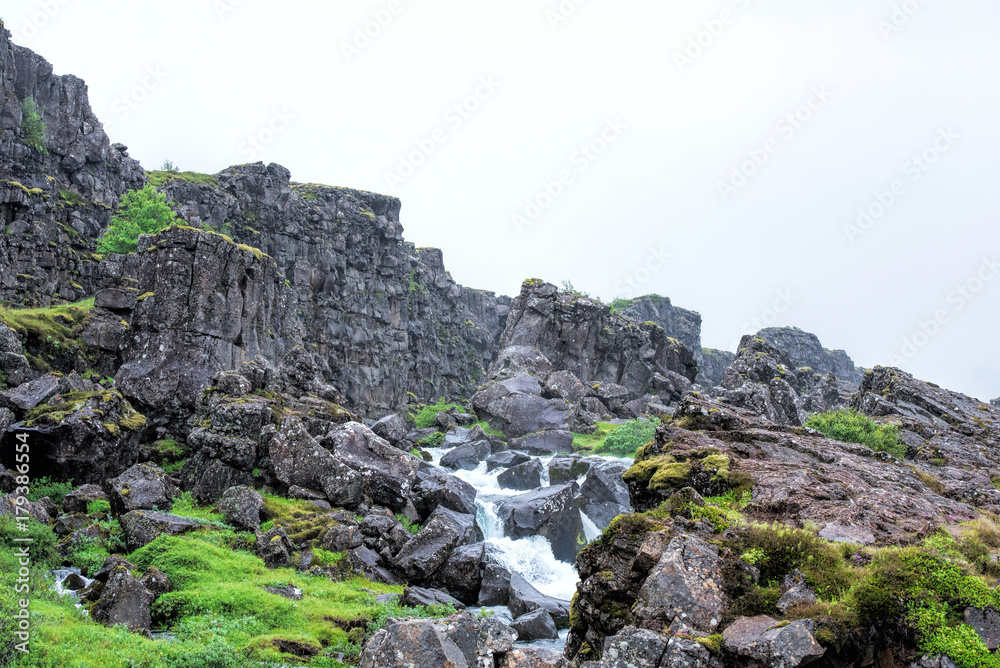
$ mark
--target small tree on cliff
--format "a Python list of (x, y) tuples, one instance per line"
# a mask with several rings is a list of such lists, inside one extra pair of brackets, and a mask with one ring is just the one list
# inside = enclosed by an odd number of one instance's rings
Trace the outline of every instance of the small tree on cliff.
[(117, 253), (124, 254), (136, 252), (139, 234), (155, 234), (178, 222), (177, 215), (169, 208), (165, 195), (157, 191), (154, 186), (149, 185), (142, 189), (129, 191), (122, 196), (121, 205), (118, 211), (112, 218), (109, 226), (98, 243), (98, 251), (104, 253)]
[(32, 97), (27, 97), (22, 102), (22, 125), (23, 139), (24, 143), (33, 148), (40, 153), (47, 154), (48, 152), (46, 145), (46, 127), (44, 122), (38, 112), (35, 101)]

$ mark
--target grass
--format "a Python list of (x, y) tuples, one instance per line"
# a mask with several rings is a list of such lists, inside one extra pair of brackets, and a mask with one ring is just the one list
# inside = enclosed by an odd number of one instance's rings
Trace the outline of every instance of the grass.
[(74, 487), (71, 480), (65, 483), (53, 482), (49, 477), (44, 477), (33, 480), (29, 486), (28, 498), (32, 501), (37, 501), (42, 498), (47, 497), (55, 504), (60, 505), (65, 497)]
[(176, 180), (197, 184), (208, 185), (215, 187), (221, 187), (214, 175), (200, 173), (189, 171), (179, 172), (157, 171), (147, 171), (147, 178), (149, 183), (158, 188), (162, 188), (171, 181)]
[(37, 351), (38, 356), (44, 354), (50, 359), (66, 352), (75, 356), (86, 353), (86, 347), (77, 337), (85, 325), (94, 307), (94, 298), (74, 303), (41, 308), (26, 308), (0, 307), (0, 319), (23, 338), (29, 351)]
[(597, 430), (592, 434), (588, 434), (574, 433), (573, 447), (575, 451), (590, 452), (594, 452), (603, 445), (608, 435), (618, 428), (618, 425), (607, 423), (596, 423)]
[(452, 408), (465, 412), (466, 410), (464, 406), (453, 402), (447, 402), (443, 396), (436, 404), (421, 405), (413, 416), (413, 423), (417, 429), (422, 429), (436, 426), (436, 417), (437, 413), (446, 412)]
[(846, 409), (811, 415), (806, 422), (805, 426), (819, 431), (829, 438), (840, 441), (865, 445), (874, 451), (885, 452), (901, 459), (905, 456), (906, 446), (900, 441), (897, 426), (890, 424), (879, 424), (869, 417), (850, 409)]

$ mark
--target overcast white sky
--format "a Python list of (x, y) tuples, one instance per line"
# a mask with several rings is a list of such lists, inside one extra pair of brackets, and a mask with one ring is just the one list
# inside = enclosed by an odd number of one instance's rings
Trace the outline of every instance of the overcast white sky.
[[(446, 264), (459, 283), (513, 295), (526, 277), (571, 281), (577, 288), (607, 300), (654, 291), (702, 314), (705, 346), (734, 349), (740, 335), (762, 324), (795, 325), (818, 334), (826, 347), (845, 349), (863, 366), (895, 362), (921, 378), (986, 399), (1000, 395), (1000, 288), (997, 167), (1000, 147), (1000, 8), (995, 1), (931, 2), (924, 0), (563, 0), (388, 0), (323, 2), (316, 0), (181, 0), (159, 3), (118, 0), (27, 0), (5, 5), (1, 14), (18, 42), (46, 56), (60, 73), (75, 73), (89, 83), (92, 106), (110, 130), (150, 170), (169, 158), (186, 170), (215, 172), (231, 164), (260, 160), (287, 165), (295, 179), (390, 193), (403, 200), (402, 220), (408, 241), (443, 248)], [(857, 226), (861, 206), (881, 216)]]

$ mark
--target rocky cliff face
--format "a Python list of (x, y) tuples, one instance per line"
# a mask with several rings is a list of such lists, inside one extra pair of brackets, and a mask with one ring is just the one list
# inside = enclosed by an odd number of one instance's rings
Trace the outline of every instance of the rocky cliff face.
[(817, 336), (793, 327), (765, 328), (756, 335), (786, 353), (796, 367), (809, 367), (812, 371), (825, 375), (831, 373), (839, 379), (858, 385), (862, 379), (862, 374), (845, 351), (824, 349)]
[(485, 378), (506, 313), (505, 298), (457, 285), (444, 268), (442, 254), (438, 249), (417, 249), (402, 239), (399, 199), (343, 188), (290, 183), (290, 172), (281, 166), (256, 164), (233, 167), (198, 182), (163, 174), (159, 186), (175, 203), (179, 215), (194, 226), (220, 229), (237, 241), (253, 246), (272, 256), (295, 296), (299, 316), (305, 325), (304, 344), (315, 356), (326, 379), (338, 387), (352, 406), (373, 412), (400, 409), (410, 392), (420, 401), (442, 397), (470, 397)]
[(728, 351), (707, 348), (703, 348), (702, 353), (697, 380), (703, 387), (710, 388), (720, 385), (726, 370), (735, 359), (735, 354)]
[[(0, 228), (0, 297), (18, 303), (49, 303), (54, 297), (72, 302), (92, 295), (104, 285), (103, 270), (93, 252), (96, 239), (105, 227), (122, 194), (145, 183), (144, 171), (121, 144), (112, 144), (89, 105), (86, 84), (73, 75), (55, 76), (51, 64), (30, 50), (13, 44), (8, 31), (0, 26), (0, 84), (3, 90), (3, 103), (0, 109)], [(44, 152), (26, 144), (22, 124), (22, 101), (32, 97), (46, 126)]]

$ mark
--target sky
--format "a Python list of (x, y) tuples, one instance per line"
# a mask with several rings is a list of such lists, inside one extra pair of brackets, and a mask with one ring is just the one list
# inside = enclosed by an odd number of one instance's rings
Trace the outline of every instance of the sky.
[(1000, 5), (991, 0), (944, 3), (925, 0), (512, 0), (488, 2), (472, 0), (174, 0), (168, 4), (119, 0), (23, 0), (1, 12), (16, 41), (46, 56), (59, 74), (72, 73), (88, 82), (91, 103), (113, 140), (124, 143), (148, 170), (170, 159), (182, 169), (213, 173), (238, 162), (276, 162), (290, 168), (294, 181), (346, 186), (399, 196), (406, 238), (419, 246), (439, 246), (454, 278), (465, 285), (515, 296), (524, 278), (537, 277), (609, 300), (656, 292), (702, 314), (704, 346), (734, 350), (741, 336), (765, 326), (793, 325), (817, 334), (827, 348), (845, 349), (860, 366), (894, 365), (932, 382), (986, 400), (1000, 395), (1000, 232), (997, 178), (1000, 144)]

